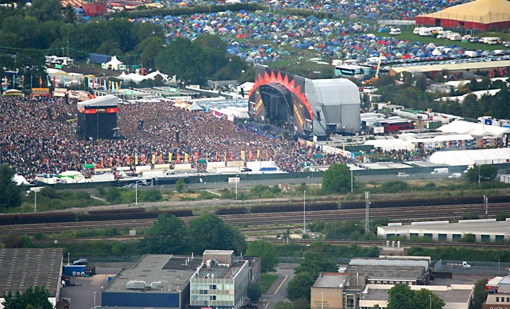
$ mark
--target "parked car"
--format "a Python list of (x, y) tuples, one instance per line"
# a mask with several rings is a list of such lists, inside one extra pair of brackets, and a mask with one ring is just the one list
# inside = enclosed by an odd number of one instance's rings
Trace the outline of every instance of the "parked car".
[(257, 304), (253, 303), (250, 303), (245, 306), (249, 309), (258, 309), (258, 308)]
[(73, 262), (73, 265), (87, 265), (88, 263), (87, 259), (82, 259), (84, 258), (80, 259), (79, 259)]
[(398, 173), (397, 177), (409, 177), (409, 174), (405, 173)]
[(478, 37), (471, 37), (469, 40), (469, 42), (474, 43), (478, 43), (480, 42), (480, 38)]

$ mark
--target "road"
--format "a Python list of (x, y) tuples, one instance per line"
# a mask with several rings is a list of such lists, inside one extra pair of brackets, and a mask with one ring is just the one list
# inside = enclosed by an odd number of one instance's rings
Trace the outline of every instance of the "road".
[(262, 296), (259, 304), (259, 308), (266, 309), (272, 309), (276, 303), (281, 301), (286, 302), (290, 302), (286, 295), (287, 295), (286, 291), (289, 281), (293, 279), (294, 275), (294, 268), (300, 264), (290, 263), (280, 263), (276, 268), (275, 274), (277, 274), (278, 278), (269, 289), (267, 293)]

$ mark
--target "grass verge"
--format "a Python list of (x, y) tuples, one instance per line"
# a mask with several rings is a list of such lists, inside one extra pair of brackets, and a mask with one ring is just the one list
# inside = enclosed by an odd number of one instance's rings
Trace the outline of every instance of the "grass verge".
[(262, 273), (261, 275), (260, 286), (263, 294), (266, 293), (271, 286), (276, 280), (279, 277), (277, 276), (279, 275)]

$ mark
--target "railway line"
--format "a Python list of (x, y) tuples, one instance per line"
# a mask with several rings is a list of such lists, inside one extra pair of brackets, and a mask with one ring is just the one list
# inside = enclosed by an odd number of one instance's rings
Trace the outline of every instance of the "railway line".
[[(132, 229), (138, 229), (151, 226), (156, 217), (147, 218), (147, 215), (140, 215), (141, 218), (137, 219), (137, 212), (131, 212), (132, 219), (116, 220), (62, 222), (31, 224), (23, 224), (1, 225), (0, 234), (31, 235), (40, 232), (47, 234), (57, 234), (73, 230), (88, 230), (110, 228), (115, 228), (121, 230), (125, 228)], [(485, 216), (485, 208), (480, 204), (427, 206), (399, 207), (397, 212), (395, 208), (370, 208), (370, 219), (386, 218), (393, 222), (398, 221), (403, 222), (422, 221), (454, 220), (461, 219), (465, 213), (470, 212), (481, 217)], [(235, 226), (241, 225), (248, 226), (272, 225), (277, 229), (282, 229), (277, 225), (302, 224), (304, 212), (300, 211), (219, 215), (222, 220)], [(331, 221), (338, 221), (352, 219), (361, 220), (365, 218), (365, 209), (338, 209), (334, 210), (319, 210), (306, 212), (306, 221), (310, 223), (316, 220)], [(487, 214), (489, 218), (494, 218), (499, 212), (508, 210), (508, 203), (491, 203)], [(189, 223), (193, 216), (180, 217), (184, 222)], [(143, 211), (139, 214), (148, 214)]]

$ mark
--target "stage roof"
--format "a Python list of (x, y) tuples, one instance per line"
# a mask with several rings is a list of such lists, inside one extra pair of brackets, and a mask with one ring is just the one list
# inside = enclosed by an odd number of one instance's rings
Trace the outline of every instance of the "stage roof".
[(118, 104), (118, 97), (117, 97), (113, 95), (107, 95), (105, 96), (97, 97), (97, 98), (85, 101), (78, 103), (78, 108), (95, 107), (102, 107), (117, 106)]

